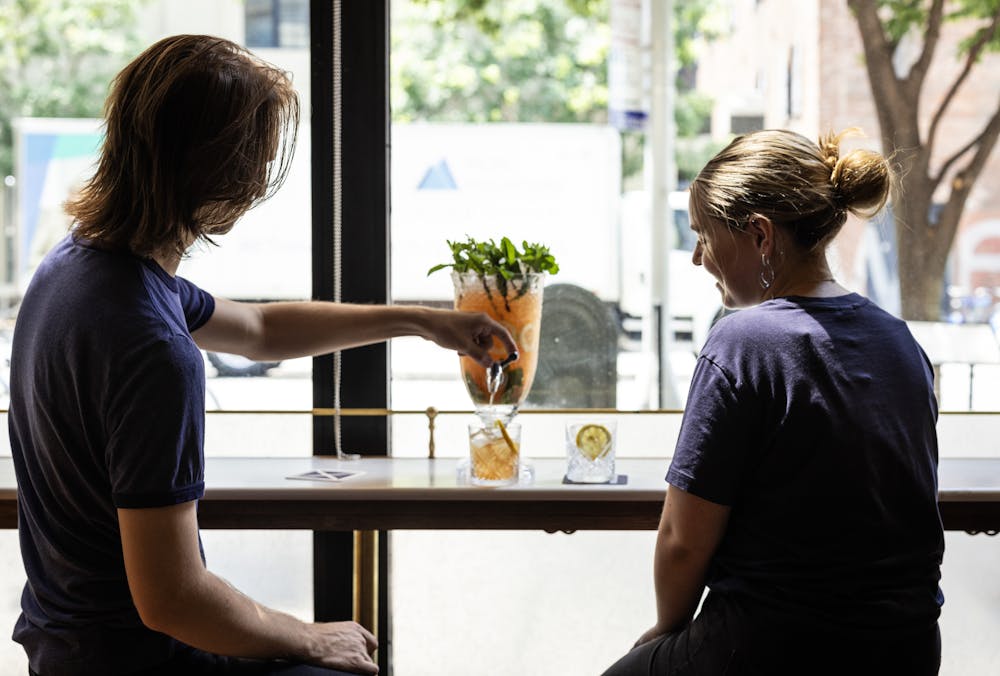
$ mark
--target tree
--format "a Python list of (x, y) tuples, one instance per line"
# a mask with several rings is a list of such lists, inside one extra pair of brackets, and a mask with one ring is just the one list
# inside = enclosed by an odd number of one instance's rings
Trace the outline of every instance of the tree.
[(569, 0), (542, 3), (532, 0), (489, 2), (482, 0), (417, 0), (393, 3), (392, 115), (395, 121), (430, 120), (448, 122), (602, 122), (607, 120), (607, 56), (610, 39), (606, 3)]
[(18, 117), (34, 116), (53, 117), (100, 117), (110, 79), (137, 50), (139, 42), (136, 34), (137, 14), (141, 4), (130, 0), (3, 0), (0, 4), (0, 177), (13, 171), (13, 151), (12, 120)]
[[(848, 0), (848, 6), (853, 11), (864, 47), (865, 63), (880, 127), (883, 149), (898, 163), (900, 183), (892, 198), (899, 263), (903, 318), (915, 320), (938, 320), (947, 259), (967, 200), (1000, 136), (1000, 94), (982, 129), (944, 152), (946, 159), (932, 166), (932, 155), (936, 153), (942, 124), (961, 87), (969, 83), (985, 51), (1000, 49), (1000, 0)], [(929, 124), (924, 125), (918, 115), (927, 74), (937, 49), (945, 21), (961, 21), (969, 30), (960, 47), (961, 69), (931, 113)], [(905, 75), (895, 72), (894, 57), (903, 40), (917, 36), (923, 39), (916, 59)], [(932, 209), (934, 196), (947, 187), (947, 197), (941, 209)]]
[[(393, 3), (391, 98), (393, 121), (492, 122), (555, 122), (606, 123), (608, 102), (607, 60), (610, 47), (609, 3), (605, 0), (507, 0), (498, 3), (485, 0), (414, 0)], [(717, 0), (677, 0), (674, 5), (675, 46), (678, 66), (676, 116), (679, 137), (694, 138), (704, 129), (711, 110), (711, 101), (693, 90), (691, 74), (696, 63), (696, 39), (713, 33), (707, 27), (716, 17)], [(643, 134), (624, 134), (626, 176), (639, 171), (642, 161)], [(689, 144), (677, 159), (682, 170), (700, 167), (716, 149)]]

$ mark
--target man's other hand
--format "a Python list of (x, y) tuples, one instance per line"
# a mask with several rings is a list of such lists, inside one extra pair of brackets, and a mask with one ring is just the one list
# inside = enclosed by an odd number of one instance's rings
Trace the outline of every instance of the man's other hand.
[(377, 674), (380, 670), (371, 657), (378, 645), (375, 636), (362, 626), (352, 621), (319, 623), (310, 625), (311, 641), (309, 657), (307, 661), (319, 666), (344, 670), (361, 674)]

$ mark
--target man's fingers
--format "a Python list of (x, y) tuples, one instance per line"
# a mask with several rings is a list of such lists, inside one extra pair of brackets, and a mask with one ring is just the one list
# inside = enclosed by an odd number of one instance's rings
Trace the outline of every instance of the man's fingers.
[(518, 347), (512, 336), (510, 334), (502, 325), (496, 323), (493, 335), (500, 339), (508, 354), (517, 353)]
[(374, 674), (379, 674), (379, 667), (373, 660), (370, 655), (363, 652), (359, 654), (346, 656), (339, 660), (335, 660), (328, 665), (338, 669), (345, 669), (353, 673)]
[(365, 662), (360, 662), (350, 668), (353, 671), (359, 671), (366, 674), (379, 674), (379, 666), (370, 660)]
[(488, 369), (494, 361), (488, 351), (478, 350), (476, 354), (471, 353), (471, 351), (466, 355), (476, 361), (481, 366)]
[(369, 654), (378, 648), (378, 641), (374, 634), (361, 625), (357, 625), (365, 642), (367, 650)]

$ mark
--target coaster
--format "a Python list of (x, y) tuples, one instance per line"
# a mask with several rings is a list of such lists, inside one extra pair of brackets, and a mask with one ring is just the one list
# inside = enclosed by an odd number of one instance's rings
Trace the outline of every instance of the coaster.
[(611, 480), (607, 482), (583, 482), (573, 481), (564, 475), (562, 482), (563, 484), (582, 485), (626, 485), (628, 477), (622, 474), (618, 474)]

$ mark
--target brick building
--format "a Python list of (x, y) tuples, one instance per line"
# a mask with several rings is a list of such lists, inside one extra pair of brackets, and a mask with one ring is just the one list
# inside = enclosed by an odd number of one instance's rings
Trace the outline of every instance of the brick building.
[[(870, 91), (859, 31), (845, 0), (729, 0), (731, 12), (728, 35), (707, 45), (699, 64), (697, 87), (715, 99), (711, 131), (716, 138), (756, 128), (789, 128), (814, 138), (821, 132), (857, 126), (868, 136), (851, 144), (880, 147), (878, 123)], [(967, 203), (949, 265), (950, 283), (970, 292), (977, 287), (1000, 290), (1000, 146), (994, 150)], [(939, 130), (932, 169), (979, 133), (1000, 103), (1000, 54), (989, 54), (978, 64), (953, 101)], [(860, 290), (891, 295), (895, 263), (887, 253), (895, 246), (886, 232), (852, 219), (838, 240), (832, 256), (841, 278)], [(920, 116), (924, 129), (962, 65), (956, 55), (957, 44), (969, 34), (968, 25), (946, 23), (923, 89)], [(897, 72), (905, 72), (921, 47), (922, 35), (904, 40), (897, 51)]]

